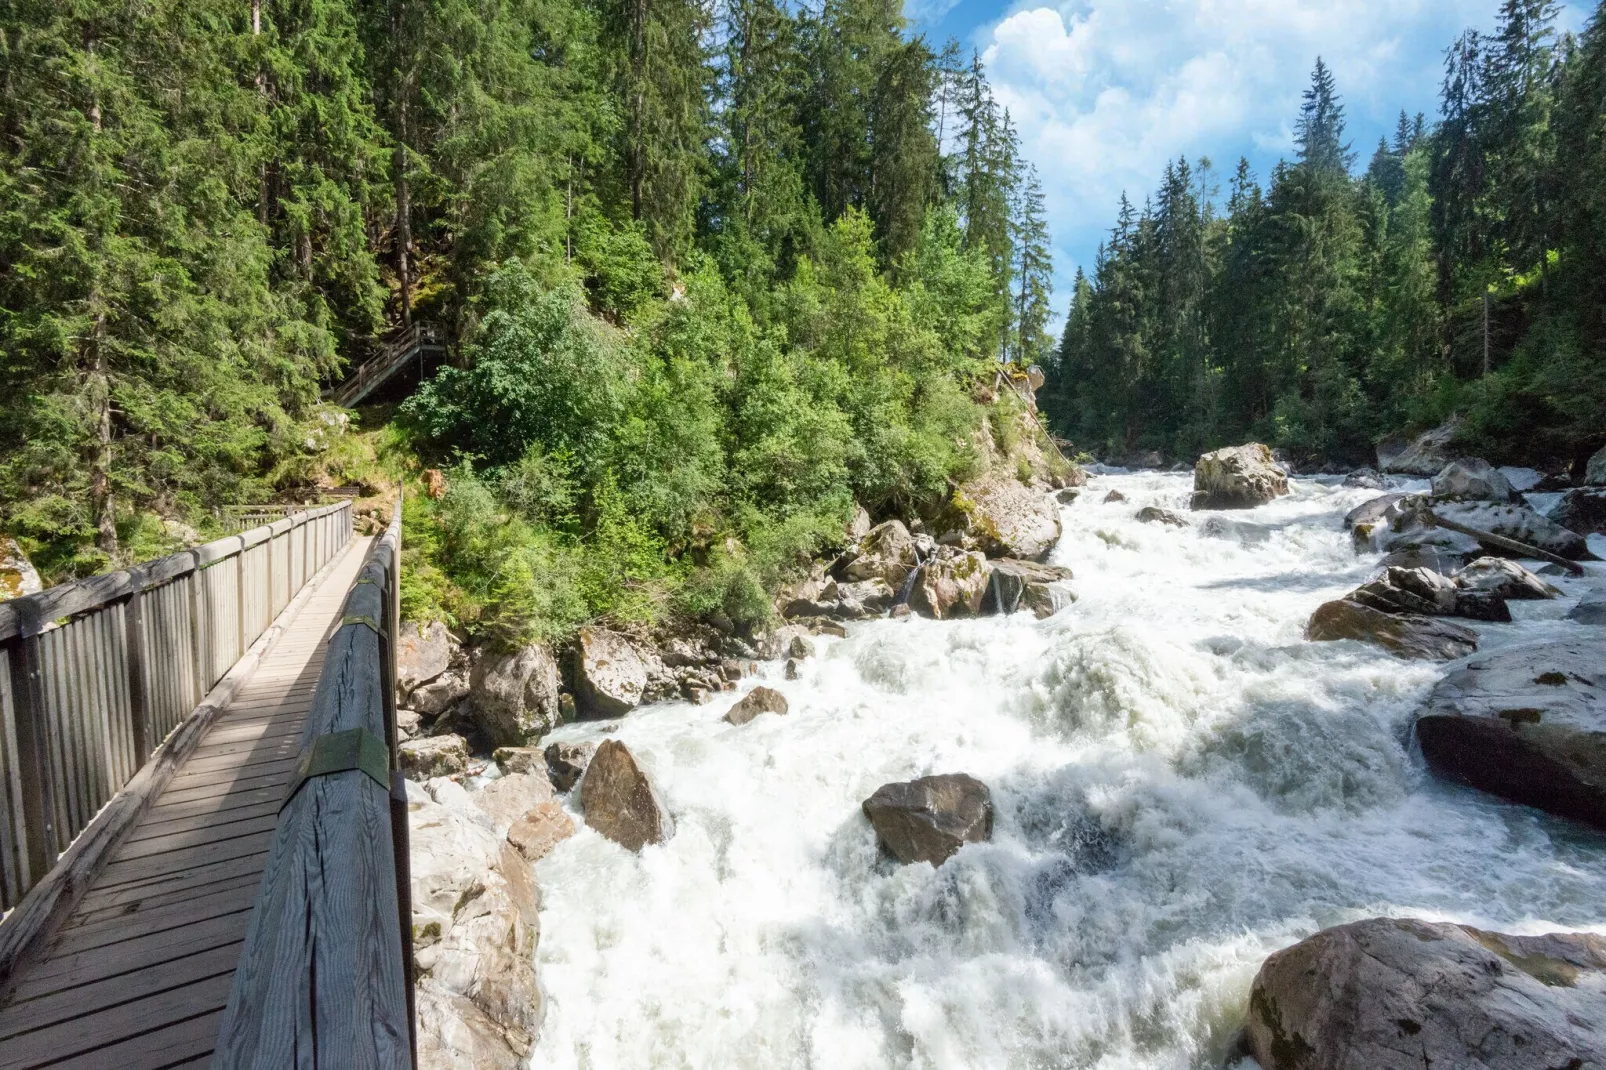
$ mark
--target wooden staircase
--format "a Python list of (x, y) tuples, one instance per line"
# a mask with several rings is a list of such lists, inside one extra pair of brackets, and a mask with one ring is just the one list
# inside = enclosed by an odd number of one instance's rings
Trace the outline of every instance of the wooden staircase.
[(324, 393), (324, 399), (342, 407), (353, 407), (416, 358), (422, 363), (425, 356), (445, 354), (445, 329), (439, 323), (415, 322), (393, 336), (379, 353), (359, 366), (345, 381)]

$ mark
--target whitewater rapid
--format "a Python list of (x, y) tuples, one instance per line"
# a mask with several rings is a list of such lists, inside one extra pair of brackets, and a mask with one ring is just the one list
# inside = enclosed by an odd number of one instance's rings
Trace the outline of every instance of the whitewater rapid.
[[(1062, 514), (1065, 534), (1051, 561), (1074, 569), (1077, 603), (1044, 622), (1025, 614), (972, 621), (887, 620), (851, 625), (846, 640), (821, 639), (797, 681), (780, 680), (779, 666), (708, 705), (658, 704), (613, 722), (565, 725), (551, 739), (621, 738), (653, 776), (679, 827), (671, 842), (634, 855), (584, 827), (535, 867), (543, 895), (538, 967), (549, 1005), (531, 1066), (596, 1070), (692, 1068), (1217, 1068), (1227, 1058), (1255, 970), (1267, 954), (1323, 927), (1381, 913), (1453, 920), (1517, 932), (1606, 927), (1606, 836), (1433, 779), (1410, 740), (1411, 717), (1444, 666), (1399, 660), (1359, 643), (1306, 643), (1300, 634), (1311, 611), (1367, 579), (1378, 558), (1355, 556), (1340, 518), (1376, 492), (1296, 479), (1291, 496), (1250, 512), (1188, 514), (1188, 475), (1100, 474)], [(859, 804), (884, 782), (963, 771), (990, 785), (997, 816), (992, 842), (967, 846), (939, 869), (882, 859)], [(1517, 625), (1475, 625), (1487, 649), (1574, 630), (1565, 602), (1511, 603)], [(792, 711), (733, 728), (720, 718), (757, 681), (782, 690)], [(1153, 503), (1188, 516), (1189, 529), (1136, 522), (1135, 511)], [(1229, 537), (1209, 537), (1198, 525), (1211, 514), (1229, 522)], [(1110, 488), (1129, 500), (1104, 505)]]

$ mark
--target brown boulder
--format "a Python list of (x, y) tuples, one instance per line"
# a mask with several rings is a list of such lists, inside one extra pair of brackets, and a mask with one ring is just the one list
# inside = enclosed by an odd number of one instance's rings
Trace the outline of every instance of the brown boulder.
[(573, 743), (555, 742), (547, 746), (543, 755), (548, 776), (555, 790), (566, 793), (582, 778), (597, 749), (596, 744), (587, 742)]
[(1202, 455), (1194, 466), (1194, 489), (1191, 505), (1192, 509), (1233, 509), (1259, 506), (1289, 493), (1287, 475), (1275, 461), (1270, 448), (1260, 443), (1250, 443), (1240, 446), (1226, 448)]
[(608, 838), (637, 853), (646, 845), (666, 843), (674, 834), (674, 823), (650, 778), (639, 766), (623, 743), (609, 738), (599, 745), (581, 781), (581, 800), (586, 824)]
[(1477, 635), (1465, 627), (1434, 617), (1390, 614), (1347, 599), (1341, 599), (1321, 605), (1307, 624), (1306, 638), (1313, 641), (1354, 640), (1376, 644), (1401, 657), (1427, 659), (1448, 660), (1474, 653), (1477, 648)]
[(730, 708), (723, 718), (732, 725), (744, 725), (763, 713), (787, 714), (789, 708), (785, 696), (770, 687), (757, 686)]
[(1148, 506), (1139, 510), (1135, 517), (1138, 521), (1146, 523), (1162, 523), (1169, 526), (1182, 527), (1188, 526), (1186, 521), (1171, 511), (1155, 506)]
[(532, 863), (538, 861), (559, 843), (573, 835), (576, 830), (571, 818), (556, 801), (546, 801), (535, 806), (514, 822), (507, 832), (507, 841), (518, 850), (525, 860)]
[(1410, 919), (1376, 918), (1327, 929), (1266, 959), (1252, 984), (1246, 1032), (1249, 1050), (1264, 1070), (1575, 1070), (1601, 1067), (1606, 1046), (1606, 937), (1590, 934), (1509, 935)]
[(966, 774), (944, 774), (883, 785), (861, 805), (882, 846), (902, 863), (928, 862), (940, 866), (964, 844), (990, 840), (994, 816), (989, 790), (984, 783)]
[(980, 551), (967, 551), (935, 559), (921, 568), (909, 598), (909, 603), (914, 611), (937, 620), (976, 615), (982, 612), (991, 568), (985, 556)]

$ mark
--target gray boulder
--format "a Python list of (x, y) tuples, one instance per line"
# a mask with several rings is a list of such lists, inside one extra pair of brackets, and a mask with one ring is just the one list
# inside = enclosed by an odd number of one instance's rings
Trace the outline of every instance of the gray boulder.
[(1379, 524), (1387, 520), (1391, 507), (1406, 498), (1406, 493), (1388, 493), (1369, 500), (1351, 510), (1344, 519), (1345, 530), (1353, 531), (1359, 527)]
[(1466, 554), (1429, 546), (1430, 547), (1409, 548), (1391, 552), (1382, 559), (1383, 567), (1425, 568), (1450, 577), (1463, 567), (1466, 561)]
[(575, 706), (580, 717), (601, 718), (624, 715), (641, 703), (648, 683), (648, 667), (631, 641), (621, 634), (592, 627), (582, 627), (578, 632), (574, 656)]
[(586, 824), (627, 849), (638, 852), (647, 845), (667, 842), (674, 835), (674, 823), (654, 784), (623, 743), (609, 738), (599, 745), (588, 766), (581, 782), (581, 800)]
[(1187, 521), (1170, 511), (1156, 506), (1148, 506), (1139, 510), (1136, 515), (1136, 520), (1146, 523), (1159, 523), (1180, 528), (1188, 526)]
[(1431, 477), (1439, 472), (1451, 461), (1450, 446), (1459, 430), (1458, 422), (1453, 419), (1445, 424), (1424, 433), (1409, 442), (1402, 440), (1387, 440), (1377, 445), (1378, 469), (1385, 473)]
[(468, 705), (473, 718), (493, 746), (520, 746), (533, 742), (562, 722), (558, 665), (546, 644), (535, 643), (510, 654), (484, 656), (475, 664), (469, 680)]
[(1425, 758), (1437, 773), (1513, 800), (1606, 828), (1606, 641), (1592, 637), (1525, 645), (1482, 656), (1444, 677), (1433, 691), (1415, 725)]
[(1055, 501), (1061, 505), (1070, 505), (1074, 503), (1080, 495), (1081, 491), (1077, 488), (1065, 488), (1056, 492), (1054, 496)]
[(1516, 936), (1412, 919), (1375, 918), (1327, 929), (1267, 958), (1251, 987), (1246, 1035), (1249, 1051), (1264, 1070), (1599, 1070), (1606, 1062), (1606, 937), (1583, 933)]
[(915, 539), (900, 520), (890, 520), (872, 528), (846, 556), (846, 563), (840, 567), (841, 577), (850, 582), (880, 579), (893, 589), (900, 589), (918, 560)]
[(1381, 474), (1374, 468), (1368, 466), (1356, 470), (1347, 475), (1342, 482), (1343, 487), (1354, 488), (1380, 490), (1384, 485)]
[(763, 713), (772, 713), (784, 715), (790, 710), (784, 694), (765, 686), (758, 686), (744, 696), (727, 711), (723, 719), (733, 725), (745, 725)]
[(927, 862), (940, 866), (965, 843), (984, 842), (992, 836), (994, 814), (989, 790), (984, 783), (966, 774), (945, 774), (883, 785), (861, 805), (883, 848), (903, 863)]
[(404, 621), (401, 625), (396, 653), (398, 689), (404, 694), (439, 677), (449, 668), (456, 646), (445, 624), (439, 621), (421, 622)]
[(1307, 624), (1306, 638), (1312, 641), (1354, 640), (1378, 645), (1398, 656), (1415, 659), (1451, 660), (1473, 653), (1477, 648), (1477, 635), (1464, 627), (1439, 618), (1408, 614), (1393, 614), (1347, 599), (1340, 599), (1320, 606)]
[(1485, 591), (1509, 600), (1541, 600), (1559, 597), (1559, 591), (1516, 562), (1508, 559), (1492, 557), (1480, 557), (1454, 574), (1455, 585), (1465, 591)]
[[(1488, 502), (1461, 502), (1434, 505), (1434, 513), (1446, 520), (1468, 527), (1519, 541), (1571, 560), (1593, 559), (1585, 537), (1567, 529), (1526, 506)], [(1498, 555), (1506, 553), (1498, 547), (1486, 546), (1485, 551)]]
[(1389, 567), (1377, 578), (1365, 584), (1347, 596), (1351, 600), (1387, 613), (1411, 613), (1432, 616), (1455, 616), (1458, 592), (1457, 586), (1450, 578), (1430, 569)]
[(1596, 534), (1606, 534), (1606, 487), (1583, 487), (1570, 490), (1547, 512), (1547, 518), (1565, 528), (1583, 535)]
[(986, 556), (1036, 560), (1045, 558), (1062, 536), (1062, 525), (1057, 504), (1051, 496), (1024, 485), (1010, 474), (994, 472), (965, 484), (954, 494), (953, 503), (962, 520), (957, 529), (973, 538)]
[(855, 503), (853, 516), (845, 530), (845, 534), (850, 542), (857, 542), (870, 532), (873, 526), (871, 517), (861, 504)]
[(987, 558), (979, 551), (956, 552), (929, 562), (920, 570), (909, 598), (909, 604), (915, 612), (939, 620), (978, 615), (983, 612), (991, 568)]
[(1021, 609), (1030, 610), (1039, 620), (1050, 616), (1074, 602), (1074, 595), (1063, 584), (1072, 578), (1072, 570), (1060, 566), (1003, 559), (993, 562), (989, 578), (989, 587), (983, 602), (983, 612), (1009, 614)]
[(1269, 447), (1259, 443), (1249, 443), (1241, 446), (1226, 448), (1202, 455), (1194, 466), (1194, 487), (1191, 505), (1192, 509), (1221, 509), (1250, 508), (1264, 504), (1289, 493), (1287, 474), (1275, 461)]
[(1604, 447), (1591, 456), (1587, 464), (1584, 481), (1586, 485), (1595, 486), (1601, 486), (1606, 485), (1606, 447)]
[(407, 701), (413, 709), (426, 718), (435, 718), (446, 712), (469, 694), (470, 690), (469, 682), (460, 671), (448, 671), (430, 682), (414, 689)]
[(411, 739), (399, 744), (398, 759), (401, 770), (407, 779), (422, 782), (433, 778), (460, 774), (468, 770), (469, 752), (466, 740), (454, 733)]
[(1478, 458), (1463, 458), (1447, 464), (1432, 480), (1432, 496), (1438, 500), (1480, 500), (1508, 502), (1517, 497), (1507, 477), (1487, 462)]
[(597, 749), (597, 745), (589, 742), (568, 743), (555, 742), (548, 745), (543, 752), (545, 769), (554, 789), (560, 792), (568, 792), (580, 781)]
[(1567, 615), (1567, 619), (1586, 625), (1606, 625), (1606, 590), (1595, 590), (1584, 595), (1579, 602)]

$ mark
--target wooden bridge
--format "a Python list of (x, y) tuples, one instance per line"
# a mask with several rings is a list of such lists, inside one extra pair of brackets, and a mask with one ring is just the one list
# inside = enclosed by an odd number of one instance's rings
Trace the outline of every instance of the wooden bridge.
[(437, 324), (416, 321), (392, 336), (379, 353), (363, 363), (341, 384), (325, 392), (325, 399), (343, 407), (354, 406), (416, 359), (420, 362), (420, 372), (425, 356), (438, 356), (446, 352), (444, 328)]
[(0, 603), (0, 905), (9, 910), (0, 924), (0, 1068), (406, 1068), (415, 1065), (405, 790), (396, 763), (394, 685), (401, 508), (383, 537), (353, 538), (350, 502), (340, 502), (140, 566)]

